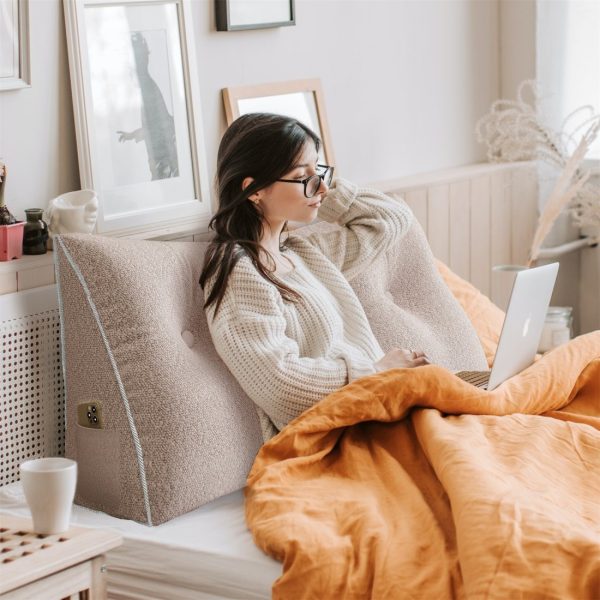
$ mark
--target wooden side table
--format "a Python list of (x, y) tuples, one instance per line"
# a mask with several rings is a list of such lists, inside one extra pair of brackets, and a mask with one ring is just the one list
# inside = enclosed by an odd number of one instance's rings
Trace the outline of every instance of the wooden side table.
[(104, 553), (122, 543), (121, 534), (106, 530), (71, 527), (66, 533), (51, 535), (33, 533), (31, 519), (0, 514), (0, 599), (5, 600), (29, 600), (34, 599), (55, 600), (103, 600), (107, 597)]

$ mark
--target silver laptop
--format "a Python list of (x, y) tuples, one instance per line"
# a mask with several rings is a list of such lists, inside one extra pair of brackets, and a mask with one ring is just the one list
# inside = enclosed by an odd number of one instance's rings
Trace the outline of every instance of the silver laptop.
[(458, 377), (478, 387), (491, 391), (507, 379), (520, 372), (533, 363), (542, 333), (546, 314), (550, 301), (557, 275), (559, 264), (555, 262), (544, 266), (519, 271), (516, 276), (491, 371), (462, 371), (455, 373)]

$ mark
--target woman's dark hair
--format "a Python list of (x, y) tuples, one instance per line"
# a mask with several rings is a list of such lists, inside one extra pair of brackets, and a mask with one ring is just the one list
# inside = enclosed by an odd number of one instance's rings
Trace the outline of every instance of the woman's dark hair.
[[(216, 189), (219, 202), (218, 210), (211, 220), (209, 226), (216, 233), (207, 249), (199, 282), (203, 290), (208, 279), (215, 276), (215, 281), (211, 291), (205, 301), (205, 308), (215, 303), (215, 315), (218, 310), (226, 290), (229, 276), (239, 259), (245, 254), (249, 256), (262, 277), (275, 285), (285, 300), (292, 301), (301, 300), (299, 294), (274, 278), (261, 259), (259, 242), (262, 236), (264, 224), (262, 211), (259, 206), (248, 200), (252, 194), (271, 185), (290, 171), (309, 140), (313, 142), (318, 153), (320, 145), (320, 138), (305, 125), (295, 119), (279, 115), (266, 113), (250, 113), (237, 118), (226, 131), (220, 143), (217, 160)], [(242, 183), (246, 177), (253, 177), (252, 183), (242, 190)], [(286, 240), (280, 244), (282, 251), (286, 244)]]

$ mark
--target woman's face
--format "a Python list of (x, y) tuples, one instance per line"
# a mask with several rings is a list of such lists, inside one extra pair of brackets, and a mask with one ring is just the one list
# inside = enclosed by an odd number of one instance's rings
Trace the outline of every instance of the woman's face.
[(257, 199), (252, 197), (250, 201), (256, 201), (262, 210), (265, 219), (273, 230), (286, 221), (294, 221), (304, 223), (308, 223), (315, 219), (323, 196), (328, 189), (327, 185), (322, 180), (316, 194), (310, 198), (306, 198), (304, 194), (304, 186), (300, 181), (316, 174), (317, 170), (318, 155), (313, 142), (308, 142), (292, 169), (282, 176), (282, 179), (294, 180), (299, 183), (278, 181), (256, 193)]

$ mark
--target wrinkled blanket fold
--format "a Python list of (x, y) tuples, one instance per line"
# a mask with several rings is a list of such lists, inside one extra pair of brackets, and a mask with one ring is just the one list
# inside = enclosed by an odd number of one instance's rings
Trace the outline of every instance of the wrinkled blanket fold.
[(284, 563), (284, 574), (274, 583), (273, 598), (527, 598), (600, 598), (600, 331), (582, 336), (556, 349), (491, 392), (478, 390), (439, 366), (392, 370), (356, 380), (323, 400), (294, 421), (261, 449), (249, 477), (246, 492), (246, 518), (258, 547)]

